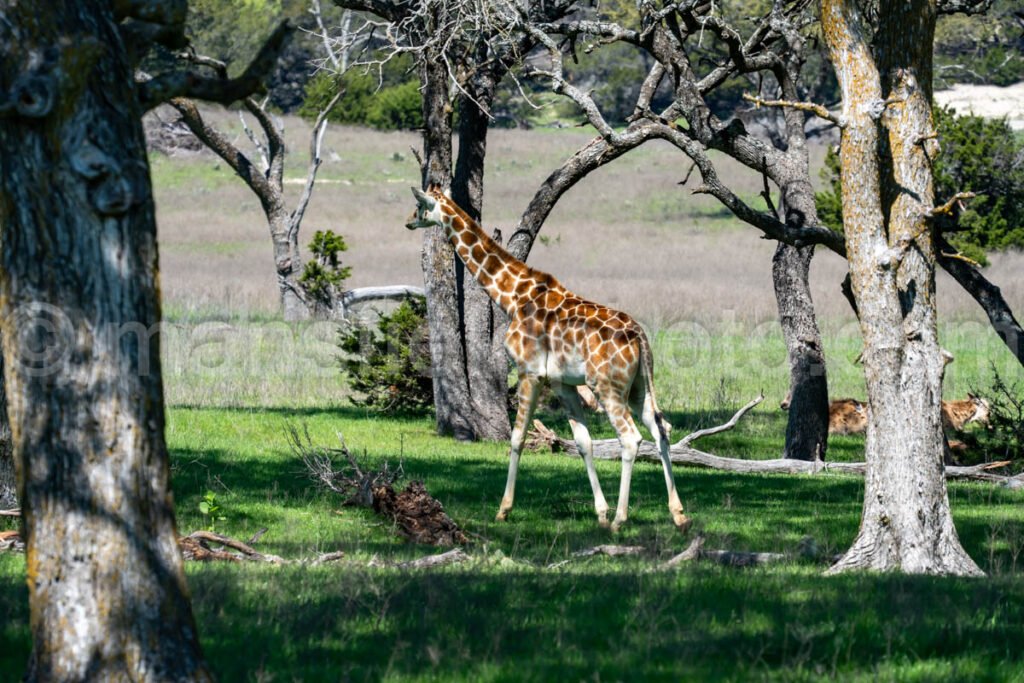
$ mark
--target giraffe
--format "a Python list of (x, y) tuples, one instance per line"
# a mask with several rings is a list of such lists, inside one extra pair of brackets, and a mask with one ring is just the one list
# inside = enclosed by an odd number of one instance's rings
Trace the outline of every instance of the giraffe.
[[(630, 411), (640, 415), (658, 447), (668, 493), (668, 505), (674, 525), (684, 532), (690, 525), (675, 487), (669, 452), (669, 424), (657, 407), (653, 386), (653, 366), (650, 346), (642, 327), (626, 314), (586, 300), (569, 291), (552, 276), (526, 265), (507, 252), (436, 185), (424, 192), (412, 187), (418, 206), (406, 225), (409, 230), (437, 226), (445, 228), (458, 256), (492, 299), (510, 317), (504, 345), (517, 367), (519, 407), (512, 432), (507, 483), (496, 519), (504, 522), (512, 508), (522, 445), (536, 404), (542, 378), (547, 378), (569, 413), (569, 421), (577, 447), (585, 462), (599, 524), (616, 532), (627, 519), (632, 468), (642, 438)], [(617, 434), (622, 448), (620, 488), (613, 522), (607, 523), (609, 509), (595, 470), (591, 438), (585, 424), (583, 407), (576, 386), (587, 385), (597, 396)]]

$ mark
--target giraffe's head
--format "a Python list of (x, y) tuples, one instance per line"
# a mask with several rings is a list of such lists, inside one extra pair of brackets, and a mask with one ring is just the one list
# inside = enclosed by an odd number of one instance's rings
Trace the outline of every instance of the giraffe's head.
[(432, 185), (425, 192), (415, 187), (411, 188), (417, 202), (417, 207), (406, 223), (406, 227), (411, 230), (436, 226), (444, 225), (445, 217), (443, 207), (446, 196), (438, 186)]

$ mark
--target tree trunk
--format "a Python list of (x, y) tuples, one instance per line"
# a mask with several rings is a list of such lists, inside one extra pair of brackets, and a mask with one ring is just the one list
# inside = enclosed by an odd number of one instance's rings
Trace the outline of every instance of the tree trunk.
[[(484, 289), (457, 259), (457, 281), (463, 296), (463, 326), (467, 377), (476, 438), (491, 440), (508, 440), (511, 436), (511, 427), (508, 415), (509, 358), (504, 347), (504, 336), (508, 322), (506, 316), (491, 300)], [(459, 149), (452, 188), (452, 199), (482, 226), (484, 167), (489, 119), (483, 107), (490, 108), (496, 85), (490, 69), (480, 72), (469, 90), (471, 97), (463, 93), (459, 101)], [(485, 54), (480, 59), (481, 64), (487, 59)]]
[[(932, 176), (926, 146), (934, 144), (930, 107), (935, 0), (880, 4), (878, 43), (880, 59), (877, 65), (865, 38), (865, 28), (854, 0), (822, 0), (822, 26), (842, 92), (841, 184), (848, 259), (864, 344), (863, 360), (869, 405), (866, 451), (865, 499), (859, 533), (850, 549), (829, 571), (856, 569), (897, 570), (912, 573), (976, 575), (982, 572), (961, 547), (952, 521), (943, 470), (943, 443), (940, 409), (943, 363), (937, 338), (934, 275), (936, 253), (927, 216), (933, 204)], [(879, 121), (884, 125), (888, 136), (881, 135)]]
[(787, 430), (783, 457), (804, 460), (824, 460), (827, 448), (828, 426), (828, 393), (825, 360), (809, 287), (809, 270), (815, 246), (795, 247), (779, 242), (773, 258), (773, 281), (783, 335), (787, 346), (790, 369), (790, 383)]
[(8, 0), (1, 4), (0, 42), (8, 53), (0, 63), (0, 84), (19, 84), (20, 93), (0, 93), (0, 243), (0, 318), (13, 322), (3, 340), (7, 396), (22, 494), (33, 649), (27, 680), (83, 680), (182, 681), (211, 679), (201, 654), (177, 545), (166, 448), (158, 331), (159, 317), (156, 229), (144, 140), (132, 73), (110, 3)]
[(8, 509), (17, 507), (17, 489), (13, 456), (12, 439), (7, 409), (7, 404), (3, 369), (4, 367), (2, 354), (0, 354), (0, 509)]
[(268, 218), (272, 241), (275, 266), (278, 282), (282, 314), (286, 322), (294, 322), (309, 319), (311, 310), (300, 294), (299, 278), (301, 274), (302, 259), (299, 250), (298, 235), (289, 230), (289, 215), (282, 205), (279, 210), (271, 213)]
[[(494, 341), (500, 323), (486, 294), (466, 272), (442, 228), (430, 228), (424, 238), (423, 267), (427, 305), (437, 430), (461, 440), (510, 438), (510, 427), (507, 412), (507, 388), (508, 366), (503, 347), (497, 348)], [(452, 180), (452, 110), (448, 87), (448, 72), (442, 59), (427, 52), (419, 66), (423, 86), (424, 130), (424, 186), (435, 184), (451, 189), (456, 202), (479, 215), (482, 198), (483, 163), (486, 146), (486, 116), (473, 107), (465, 107), (460, 127), (459, 178)]]
[[(437, 430), (439, 434), (450, 434), (461, 440), (473, 440), (477, 434), (468, 382), (466, 350), (463, 337), (462, 302), (456, 278), (457, 258), (443, 228), (435, 227), (427, 230), (424, 239), (422, 262), (426, 297)], [(435, 184), (449, 189), (452, 179), (452, 110), (448, 90), (448, 74), (443, 61), (436, 54), (424, 54), (419, 65), (422, 87), (424, 123), (423, 185)]]

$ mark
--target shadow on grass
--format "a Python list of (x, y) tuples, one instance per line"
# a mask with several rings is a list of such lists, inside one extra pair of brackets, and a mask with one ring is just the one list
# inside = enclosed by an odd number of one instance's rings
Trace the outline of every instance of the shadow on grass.
[(385, 414), (375, 410), (350, 404), (340, 405), (308, 407), (258, 406), (214, 406), (202, 404), (190, 404), (180, 403), (167, 407), (171, 410), (219, 412), (242, 414), (260, 413), (288, 418), (300, 419), (318, 416), (326, 416), (346, 420), (383, 420), (400, 423), (420, 423), (433, 416), (429, 412), (402, 412)]
[[(291, 558), (344, 549), (350, 562), (328, 567), (188, 566), (189, 581), (206, 652), (220, 680), (406, 680), (548, 680), (552, 679), (815, 680), (825, 676), (889, 680), (1013, 680), (1020, 672), (1019, 632), (1024, 622), (1024, 585), (1018, 575), (998, 575), (1016, 569), (1024, 538), (1019, 494), (969, 483), (950, 486), (960, 536), (971, 555), (996, 576), (986, 581), (869, 575), (822, 577), (823, 564), (791, 565), (748, 571), (694, 565), (672, 572), (651, 572), (652, 560), (575, 560), (562, 571), (540, 571), (531, 567), (570, 558), (576, 550), (601, 543), (643, 544), (659, 560), (684, 547), (689, 538), (676, 535), (668, 520), (663, 479), (658, 465), (639, 463), (634, 474), (631, 523), (616, 537), (597, 527), (582, 461), (544, 453), (524, 455), (513, 517), (503, 525), (492, 521), (504, 484), (507, 461), (488, 447), (429, 439), (404, 452), (407, 477), (421, 479), (460, 524), (480, 537), (473, 554), (493, 561), (429, 573), (367, 568), (369, 556), (396, 561), (437, 551), (407, 545), (368, 511), (339, 509), (337, 498), (316, 489), (281, 442), (232, 445), (232, 439), (264, 438), (278, 428), (260, 423), (260, 432), (219, 435), (206, 447), (172, 449), (179, 525), (185, 532), (207, 523), (195, 505), (208, 487), (223, 497), (226, 533), (240, 537), (266, 526), (259, 548)], [(756, 476), (678, 468), (674, 475), (685, 505), (712, 547), (791, 552), (803, 536), (813, 536), (825, 555), (844, 550), (856, 534), (863, 492), (860, 478), (833, 476)], [(23, 558), (0, 556), (0, 680), (18, 679), (29, 651)], [(617, 489), (618, 463), (600, 463), (599, 472), (611, 502)], [(285, 411), (283, 417), (315, 418), (333, 411)], [(362, 457), (369, 467), (384, 461), (386, 448)], [(513, 564), (495, 561), (497, 550)]]
[[(1024, 618), (1024, 588), (1019, 582), (950, 580), (920, 577), (874, 576), (818, 577), (795, 571), (757, 572), (697, 570), (653, 574), (612, 571), (584, 571), (560, 573), (451, 571), (427, 574), (289, 569), (258, 576), (263, 589), (257, 592), (240, 586), (236, 569), (218, 568), (190, 577), (205, 648), (222, 681), (253, 679), (256, 671), (280, 672), (305, 681), (405, 679), (476, 680), (743, 680), (766, 677), (786, 680), (856, 674), (889, 679), (920, 671), (919, 680), (1007, 680), (1020, 667), (1019, 628)], [(239, 652), (260, 653), (250, 658), (237, 657)]]

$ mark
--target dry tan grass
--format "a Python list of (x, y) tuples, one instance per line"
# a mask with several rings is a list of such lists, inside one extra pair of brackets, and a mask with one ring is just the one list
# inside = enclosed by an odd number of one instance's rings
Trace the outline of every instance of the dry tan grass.
[[(669, 145), (655, 143), (600, 170), (567, 194), (549, 219), (529, 263), (555, 275), (578, 294), (629, 312), (655, 331), (684, 331), (676, 347), (659, 350), (661, 368), (675, 364), (693, 382), (673, 388), (681, 402), (701, 393), (711, 405), (728, 386), (761, 386), (784, 392), (786, 374), (771, 280), (771, 258), (775, 245), (730, 217), (710, 198), (692, 195), (678, 185), (690, 162)], [(157, 159), (154, 164), (165, 303), (173, 320), (197, 312), (217, 318), (273, 318), (278, 307), (268, 231), (255, 198), (215, 157), (203, 155), (185, 159)], [(321, 178), (302, 229), (306, 239), (317, 229), (331, 229), (344, 235), (350, 247), (345, 261), (354, 268), (349, 285), (420, 284), (420, 234), (402, 228), (413, 204), (407, 187), (418, 183), (418, 171), (409, 148), (420, 143), (417, 134), (334, 127), (328, 132)], [(341, 399), (328, 340), (315, 343), (328, 361), (300, 358), (306, 342), (294, 334), (281, 347), (300, 351), (248, 372), (249, 357), (218, 364), (204, 361), (217, 347), (181, 351), (188, 381), (169, 381), (172, 402), (245, 402), (247, 397), (291, 391), (298, 376), (309, 379), (313, 393), (327, 400)], [(485, 224), (508, 232), (544, 177), (591, 136), (578, 130), (493, 131), (489, 140)], [(1003, 371), (1017, 371), (1011, 357), (993, 339), (981, 309), (943, 273), (938, 286), (942, 320), (956, 324), (944, 329), (944, 342), (959, 356), (946, 387), (953, 397), (965, 392), (986, 370), (988, 358), (995, 358)], [(839, 285), (845, 273), (845, 260), (821, 249), (812, 267), (812, 288), (830, 356), (830, 379), (834, 390), (862, 396), (861, 370), (851, 364), (859, 349), (858, 332)], [(995, 254), (987, 273), (1018, 312), (1024, 307), (1024, 258), (1018, 253)], [(308, 125), (288, 116), (285, 124), (292, 153), (286, 176), (304, 177)], [(720, 172), (740, 195), (754, 202), (761, 187), (760, 178), (733, 163), (722, 162)], [(720, 347), (706, 373), (698, 372), (711, 356), (693, 356), (711, 338)], [(216, 118), (239, 134), (237, 115), (215, 111)], [(819, 166), (824, 149), (813, 152)], [(300, 186), (288, 185), (294, 198)], [(701, 338), (687, 337), (696, 328)]]
[[(630, 312), (643, 320), (722, 320), (732, 316), (752, 324), (775, 318), (775, 308), (769, 267), (774, 243), (760, 239), (758, 231), (738, 224), (707, 197), (693, 195), (678, 185), (690, 165), (680, 153), (663, 142), (653, 144), (598, 171), (565, 196), (548, 221), (530, 259), (531, 264), (553, 273), (579, 294)], [(156, 188), (163, 262), (163, 291), (171, 310), (203, 308), (273, 314), (277, 300), (267, 228), (255, 198), (215, 157), (204, 157), (159, 161)], [(420, 235), (401, 228), (412, 204), (407, 187), (417, 183), (417, 171), (409, 148), (418, 144), (417, 134), (334, 127), (328, 132), (324, 167), (302, 231), (308, 237), (316, 229), (330, 228), (344, 235), (350, 246), (346, 261), (353, 266), (352, 286), (422, 282), (419, 267)], [(493, 131), (489, 138), (485, 224), (509, 230), (545, 175), (590, 137), (585, 131)], [(839, 290), (846, 261), (822, 249), (813, 265), (812, 285), (818, 313), (825, 319), (849, 319), (849, 309)], [(1024, 274), (1019, 253), (995, 254), (987, 272), (1018, 310), (1024, 302)], [(980, 308), (944, 275), (939, 282), (941, 314), (958, 319), (983, 320)], [(303, 176), (308, 125), (289, 116), (285, 121), (291, 150), (288, 177)], [(760, 178), (732, 162), (723, 162), (720, 170), (740, 195), (754, 200), (760, 189)], [(219, 121), (238, 130), (236, 116), (217, 112)]]

